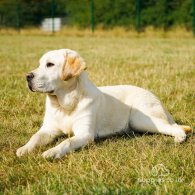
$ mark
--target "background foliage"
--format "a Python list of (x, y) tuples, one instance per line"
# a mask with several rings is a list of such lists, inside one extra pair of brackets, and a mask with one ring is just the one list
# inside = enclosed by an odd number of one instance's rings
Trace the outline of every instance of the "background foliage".
[[(64, 24), (73, 26), (84, 27), (90, 27), (90, 14), (91, 0), (41, 0), (43, 1), (35, 0), (0, 0), (0, 26), (9, 26), (16, 27), (19, 25), (20, 27), (29, 26), (39, 26), (44, 17), (51, 17), (52, 13), (52, 9), (55, 13), (55, 16), (64, 18)], [(162, 28), (166, 29), (171, 27), (177, 25), (183, 26), (188, 29), (191, 29), (192, 23), (192, 0), (149, 0), (145, 1), (141, 0), (141, 24), (143, 28), (151, 25), (158, 28)], [(116, 26), (122, 26), (127, 28), (135, 26), (136, 16), (136, 0), (94, 0), (94, 14), (95, 22), (96, 26), (100, 26), (106, 28), (110, 28)]]

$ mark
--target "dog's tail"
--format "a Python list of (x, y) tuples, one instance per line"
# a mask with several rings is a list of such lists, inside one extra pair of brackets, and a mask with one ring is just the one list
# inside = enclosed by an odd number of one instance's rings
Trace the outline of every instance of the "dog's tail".
[(184, 125), (179, 125), (185, 132), (186, 133), (191, 133), (192, 132), (192, 128), (190, 126)]

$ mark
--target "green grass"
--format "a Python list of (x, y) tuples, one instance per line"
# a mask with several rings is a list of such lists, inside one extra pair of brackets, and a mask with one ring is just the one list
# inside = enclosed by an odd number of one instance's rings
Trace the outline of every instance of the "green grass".
[[(15, 156), (16, 149), (28, 141), (41, 125), (44, 112), (44, 102), (46, 97), (42, 94), (32, 93), (26, 88), (25, 74), (38, 66), (38, 60), (43, 53), (49, 50), (60, 48), (70, 48), (78, 51), (86, 60), (90, 79), (97, 85), (107, 85), (128, 84), (137, 85), (149, 89), (160, 98), (178, 123), (189, 125), (194, 128), (195, 124), (194, 118), (195, 114), (195, 39), (168, 39), (136, 38), (82, 37), (48, 36), (0, 35), (0, 148), (0, 194), (103, 194), (150, 194), (154, 193), (163, 194), (195, 194), (195, 182), (194, 176), (195, 158), (195, 138), (190, 134), (186, 142), (182, 144), (175, 144), (172, 137), (161, 135), (144, 135), (138, 134), (111, 138), (99, 141), (68, 155), (61, 160), (48, 161), (41, 158), (41, 153), (48, 148), (60, 142), (63, 137), (53, 144), (20, 159)], [(168, 176), (152, 175), (152, 167), (162, 163), (170, 172)], [(158, 182), (160, 178), (162, 182)]]

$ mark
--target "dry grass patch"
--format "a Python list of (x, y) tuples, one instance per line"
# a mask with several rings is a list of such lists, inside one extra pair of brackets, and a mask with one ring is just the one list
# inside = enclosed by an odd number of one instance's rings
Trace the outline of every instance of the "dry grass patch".
[[(103, 194), (135, 194), (139, 193), (148, 194), (156, 193), (161, 194), (194, 194), (195, 184), (194, 176), (195, 148), (195, 136), (189, 135), (187, 142), (177, 146), (171, 137), (160, 135), (147, 135), (133, 134), (101, 140), (75, 152), (58, 161), (46, 161), (40, 157), (41, 152), (48, 147), (40, 149), (33, 154), (20, 159), (15, 156), (16, 149), (27, 141), (31, 136), (41, 125), (44, 112), (44, 94), (31, 93), (27, 88), (24, 75), (37, 66), (39, 57), (48, 50), (60, 48), (71, 48), (78, 51), (86, 60), (90, 79), (97, 85), (134, 84), (149, 89), (157, 95), (171, 112), (178, 123), (185, 124), (195, 127), (194, 118), (195, 92), (194, 88), (195, 78), (195, 39), (180, 39), (144, 38), (138, 39), (103, 37), (90, 37), (44, 36), (40, 35), (34, 36), (15, 35), (11, 36), (4, 35), (0, 37), (0, 91), (0, 130), (1, 134), (0, 143), (1, 152), (0, 161), (0, 194)], [(160, 175), (152, 176), (152, 168), (162, 163), (169, 171), (169, 175), (165, 177)], [(63, 141), (60, 138), (57, 142)]]

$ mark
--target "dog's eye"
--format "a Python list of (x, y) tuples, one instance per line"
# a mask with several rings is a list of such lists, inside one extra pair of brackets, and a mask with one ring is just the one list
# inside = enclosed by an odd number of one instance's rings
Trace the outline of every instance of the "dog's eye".
[(49, 63), (46, 64), (47, 69), (48, 68), (54, 66), (54, 64), (49, 62)]

